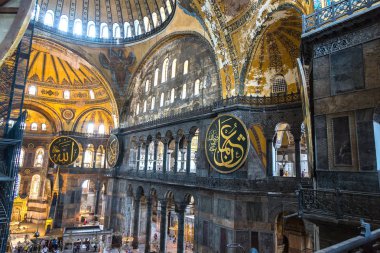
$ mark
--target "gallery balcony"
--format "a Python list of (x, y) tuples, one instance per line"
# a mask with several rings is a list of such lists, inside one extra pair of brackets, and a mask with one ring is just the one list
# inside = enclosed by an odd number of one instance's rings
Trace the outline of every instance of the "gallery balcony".
[(331, 26), (349, 19), (352, 19), (365, 13), (371, 11), (380, 7), (380, 0), (346, 0), (336, 1), (332, 0), (330, 5), (326, 6), (326, 7), (315, 10), (315, 12), (309, 15), (303, 15), (303, 34), (310, 33), (316, 31), (321, 30), (329, 26)]
[(345, 191), (337, 189), (306, 189), (302, 188), (298, 191), (299, 197), (299, 211), (301, 215), (307, 218), (318, 220), (329, 220), (345, 222), (358, 222), (360, 218), (364, 219), (366, 222), (380, 224), (380, 213), (378, 209), (380, 205), (380, 193), (374, 193), (359, 192), (349, 191)]

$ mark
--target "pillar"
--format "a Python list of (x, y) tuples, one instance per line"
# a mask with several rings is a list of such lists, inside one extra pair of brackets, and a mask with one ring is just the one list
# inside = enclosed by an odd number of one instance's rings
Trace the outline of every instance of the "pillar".
[(149, 154), (149, 145), (150, 144), (146, 143), (145, 148), (145, 158), (144, 156), (145, 160), (144, 166), (144, 170), (145, 174), (147, 172), (148, 160), (149, 156), (148, 158)]
[(157, 154), (158, 140), (155, 140), (154, 143), (154, 156), (153, 160), (154, 158), (153, 165), (153, 170), (154, 174), (156, 172), (156, 168)]
[(177, 210), (178, 218), (178, 229), (177, 248), (177, 253), (184, 253), (185, 251), (184, 245), (185, 247), (184, 241), (185, 223), (185, 216), (186, 204), (182, 203), (181, 203), (178, 208)]
[(186, 173), (188, 174), (190, 173), (191, 159), (191, 145), (192, 137), (194, 136), (190, 135), (187, 138), (187, 152), (186, 156), (187, 154), (186, 163)]
[(134, 203), (135, 202), (133, 227), (133, 240), (132, 245), (133, 249), (137, 249), (138, 247), (138, 236), (139, 226), (140, 202), (140, 196), (139, 196), (135, 199)]
[(141, 143), (139, 143), (138, 146), (137, 161), (137, 171), (139, 171), (140, 164), (141, 154)]
[(174, 172), (176, 173), (178, 170), (178, 161), (179, 145), (179, 141), (177, 138), (175, 141), (174, 159)]
[(162, 200), (160, 201), (161, 205), (161, 212), (160, 231), (160, 253), (166, 253), (166, 247), (167, 229), (167, 202), (166, 200)]
[(147, 218), (146, 227), (146, 234), (145, 249), (145, 253), (149, 253), (150, 251), (150, 247), (151, 229), (151, 225), (152, 217), (151, 219), (152, 209), (152, 200), (149, 196), (149, 198), (147, 198), (147, 210), (146, 214), (147, 214), (146, 220)]
[(167, 163), (168, 143), (170, 143), (166, 140), (163, 141), (164, 146), (163, 159), (163, 173), (166, 173), (167, 167)]
[(267, 139), (267, 145), (266, 149), (267, 153), (267, 177), (269, 177), (273, 176), (272, 159), (272, 146), (273, 144), (271, 139)]
[(94, 215), (97, 216), (99, 211), (98, 208), (99, 210), (99, 204), (100, 192), (101, 188), (99, 180), (96, 184), (96, 193), (95, 204), (95, 208)]
[(296, 177), (299, 178), (301, 177), (301, 166), (300, 161), (301, 163), (300, 158), (300, 139), (296, 138), (298, 139), (295, 139), (295, 165), (296, 173)]

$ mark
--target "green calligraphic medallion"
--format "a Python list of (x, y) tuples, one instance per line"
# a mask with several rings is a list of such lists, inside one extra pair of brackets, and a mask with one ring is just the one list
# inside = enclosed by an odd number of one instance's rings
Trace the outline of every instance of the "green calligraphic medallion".
[(114, 167), (117, 163), (119, 156), (120, 151), (120, 147), (118, 139), (116, 135), (111, 134), (107, 142), (106, 153), (107, 162), (108, 164), (111, 168)]
[(52, 162), (57, 165), (69, 165), (75, 162), (79, 155), (79, 146), (75, 139), (72, 138), (67, 136), (60, 136), (55, 139), (50, 143), (49, 150), (49, 157)]
[(232, 173), (241, 167), (246, 160), (249, 149), (249, 136), (245, 124), (238, 118), (232, 115), (220, 115), (212, 121), (206, 134), (205, 147), (206, 156), (208, 161), (213, 168), (220, 173)]

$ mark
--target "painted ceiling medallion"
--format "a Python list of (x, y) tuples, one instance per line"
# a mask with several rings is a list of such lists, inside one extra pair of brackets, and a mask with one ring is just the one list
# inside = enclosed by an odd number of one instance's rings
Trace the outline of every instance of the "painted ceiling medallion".
[(66, 120), (72, 120), (74, 118), (74, 114), (73, 110), (69, 109), (66, 109), (62, 111), (62, 117)]

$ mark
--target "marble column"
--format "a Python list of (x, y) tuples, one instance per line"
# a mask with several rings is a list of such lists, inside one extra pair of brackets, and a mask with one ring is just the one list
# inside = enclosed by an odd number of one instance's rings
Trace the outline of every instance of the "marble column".
[(300, 152), (300, 139), (295, 139), (294, 143), (295, 145), (295, 163), (296, 177), (299, 178), (301, 177), (301, 169)]
[(99, 202), (101, 186), (100, 182), (97, 182), (96, 185), (96, 191), (95, 206), (94, 215), (97, 216), (99, 211), (98, 208), (99, 210)]
[(145, 174), (147, 171), (148, 162), (149, 154), (149, 143), (146, 143), (145, 148), (145, 157), (144, 170)]
[(167, 169), (167, 159), (168, 153), (167, 155), (168, 151), (168, 142), (167, 140), (163, 140), (164, 149), (163, 154), (163, 165), (162, 172), (165, 173), (166, 173)]
[(176, 139), (175, 142), (174, 158), (174, 172), (176, 173), (178, 170), (178, 164), (179, 148), (179, 140)]
[(160, 253), (166, 253), (166, 247), (167, 229), (167, 202), (166, 200), (162, 200), (160, 201), (161, 205), (161, 212), (160, 231)]
[(137, 171), (139, 171), (140, 164), (141, 154), (141, 144), (138, 145), (137, 161)]
[(194, 136), (190, 135), (187, 138), (187, 152), (186, 157), (187, 155), (186, 162), (186, 173), (188, 174), (190, 173), (191, 159), (191, 145), (192, 137)]
[(153, 170), (154, 174), (156, 172), (156, 168), (157, 162), (156, 163), (157, 159), (157, 152), (158, 144), (158, 140), (155, 140), (154, 143), (154, 156), (153, 160), (154, 158), (153, 165)]
[(272, 146), (273, 144), (271, 139), (267, 139), (267, 145), (266, 149), (267, 153), (266, 160), (267, 158), (267, 177), (269, 177), (273, 176), (272, 159)]
[(139, 242), (138, 241), (139, 223), (140, 209), (140, 197), (137, 197), (134, 201), (134, 213), (133, 230), (133, 240), (132, 245), (133, 249), (137, 249), (138, 247)]
[(178, 208), (177, 210), (178, 220), (178, 229), (177, 248), (177, 253), (184, 253), (185, 251), (185, 247), (184, 249), (185, 244), (184, 242), (185, 224), (185, 215), (186, 205), (182, 203), (181, 203)]
[(152, 200), (151, 198), (147, 198), (147, 205), (146, 220), (147, 218), (146, 225), (146, 234), (145, 249), (145, 253), (149, 253), (150, 252), (150, 248), (151, 230), (151, 225), (152, 217), (151, 219), (152, 211)]

